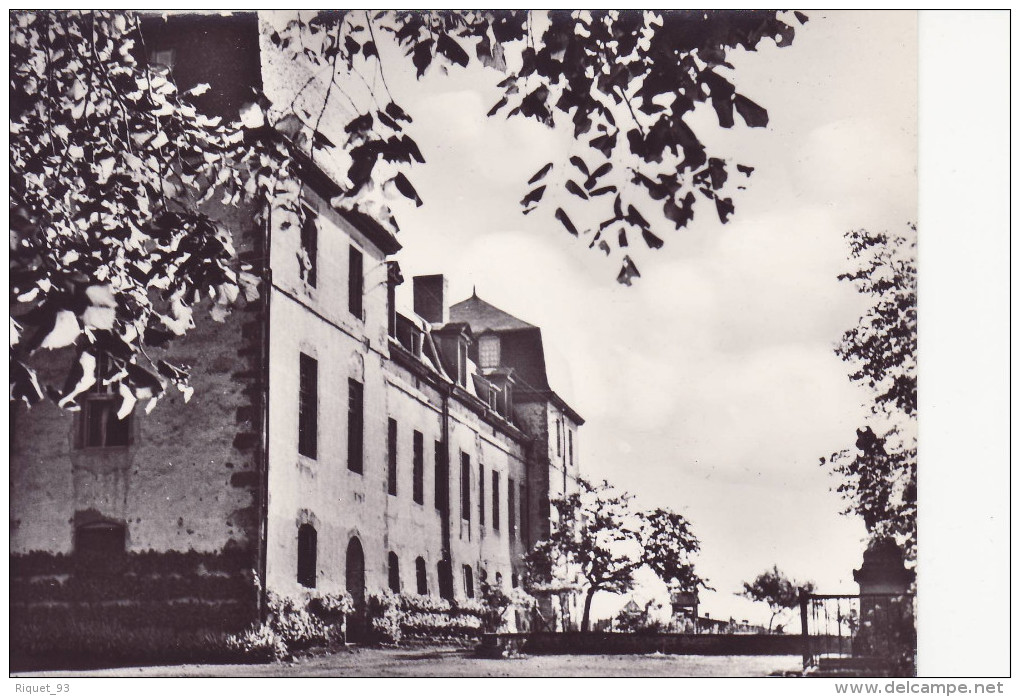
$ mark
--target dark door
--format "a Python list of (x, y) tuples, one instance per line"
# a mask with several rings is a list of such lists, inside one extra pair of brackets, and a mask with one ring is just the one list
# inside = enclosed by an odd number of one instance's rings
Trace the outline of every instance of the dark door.
[(348, 641), (362, 641), (364, 637), (366, 622), (365, 575), (365, 563), (363, 549), (359, 539), (355, 536), (349, 542), (346, 554), (346, 588), (353, 598), (355, 610), (352, 617), (348, 618), (347, 625), (347, 635)]

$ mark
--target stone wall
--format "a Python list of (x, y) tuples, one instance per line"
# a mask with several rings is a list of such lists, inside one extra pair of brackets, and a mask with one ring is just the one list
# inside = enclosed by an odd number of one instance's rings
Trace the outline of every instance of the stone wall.
[[(82, 413), (68, 413), (47, 400), (31, 408), (13, 404), (10, 480), (10, 547), (12, 566), (12, 612), (27, 622), (40, 605), (58, 596), (60, 605), (49, 609), (68, 616), (115, 616), (112, 611), (100, 612), (96, 603), (141, 603), (134, 614), (153, 614), (138, 608), (161, 599), (187, 601), (206, 595), (217, 606), (232, 603), (227, 624), (235, 625), (255, 619), (257, 602), (253, 581), (258, 564), (261, 401), (262, 302), (240, 302), (222, 323), (211, 320), (208, 301), (194, 308), (195, 328), (163, 349), (149, 348), (150, 357), (191, 366), (192, 398), (186, 402), (179, 391), (171, 387), (149, 415), (140, 401), (130, 418), (130, 445), (87, 449), (81, 441)], [(99, 560), (92, 569), (75, 552), (77, 526), (99, 522), (123, 525), (125, 532), (125, 573), (141, 573), (147, 583), (106, 585), (101, 594), (82, 588), (81, 579), (102, 571), (110, 562)], [(262, 235), (249, 213), (215, 207), (211, 212), (230, 231), (242, 260), (261, 258)], [(60, 383), (75, 355), (71, 349), (37, 352), (32, 361), (43, 383)], [(206, 593), (197, 577), (207, 575), (207, 567), (217, 567), (216, 575), (229, 577), (218, 592)], [(219, 616), (208, 611), (183, 614), (198, 623)], [(151, 597), (146, 590), (154, 585), (164, 589), (162, 596)], [(143, 571), (135, 569), (141, 556)]]

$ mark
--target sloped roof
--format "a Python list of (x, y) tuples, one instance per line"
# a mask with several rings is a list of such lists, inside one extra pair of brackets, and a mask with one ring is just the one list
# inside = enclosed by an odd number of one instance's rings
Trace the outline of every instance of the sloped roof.
[(535, 328), (535, 325), (530, 324), (480, 299), (477, 294), (473, 294), (471, 298), (455, 304), (450, 307), (450, 316), (451, 322), (463, 322), (469, 324), (476, 335), (487, 330), (501, 331), (505, 330)]

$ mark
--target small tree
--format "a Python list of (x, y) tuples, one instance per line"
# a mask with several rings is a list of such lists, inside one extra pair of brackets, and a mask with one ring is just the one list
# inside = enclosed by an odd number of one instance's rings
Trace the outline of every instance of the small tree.
[(772, 612), (767, 631), (771, 632), (773, 623), (776, 617), (782, 613), (797, 607), (799, 600), (799, 592), (801, 588), (809, 592), (813, 589), (813, 584), (809, 582), (799, 583), (785, 576), (775, 564), (772, 568), (761, 573), (750, 583), (743, 583), (743, 592), (738, 594), (757, 602), (763, 602), (767, 604)]
[(548, 538), (537, 543), (527, 555), (528, 583), (538, 590), (554, 587), (567, 587), (575, 582), (574, 574), (586, 589), (581, 630), (589, 631), (592, 598), (599, 591), (621, 594), (633, 589), (635, 570), (646, 564), (667, 584), (689, 590), (705, 584), (694, 571), (690, 557), (699, 550), (699, 544), (684, 517), (665, 508), (648, 512), (636, 512), (631, 509), (631, 496), (616, 489), (607, 482), (594, 486), (580, 479), (580, 491), (552, 502), (558, 514), (558, 522)]

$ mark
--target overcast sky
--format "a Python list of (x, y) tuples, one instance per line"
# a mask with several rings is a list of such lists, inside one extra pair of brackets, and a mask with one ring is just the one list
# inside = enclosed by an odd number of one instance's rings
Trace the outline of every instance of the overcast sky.
[[(446, 273), (454, 303), (476, 291), (480, 297), (543, 329), (551, 384), (586, 420), (578, 443), (582, 471), (591, 479), (605, 478), (635, 494), (641, 506), (668, 506), (686, 514), (704, 545), (698, 569), (718, 591), (703, 594), (703, 609), (715, 617), (760, 620), (769, 614), (734, 596), (744, 582), (774, 563), (798, 580), (811, 580), (825, 592), (853, 592), (852, 570), (860, 565), (864, 531), (860, 521), (839, 515), (843, 506), (819, 458), (852, 443), (865, 395), (847, 380), (847, 370), (832, 351), (842, 332), (856, 322), (866, 306), (837, 276), (848, 264), (843, 232), (856, 227), (902, 231), (916, 216), (916, 26), (915, 13), (813, 12), (791, 47), (780, 49), (765, 41), (758, 52), (733, 55), (737, 89), (768, 109), (771, 121), (766, 129), (713, 128), (710, 108), (698, 131), (710, 149), (757, 168), (735, 200), (736, 212), (726, 226), (705, 206), (689, 229), (656, 231), (667, 241), (660, 251), (643, 255), (640, 278), (629, 289), (614, 282), (618, 264), (567, 234), (546, 209), (524, 217), (518, 204), (529, 176), (550, 159), (565, 160), (575, 149), (570, 132), (549, 129), (528, 120), (484, 116), (498, 98), (498, 74), (475, 66), (443, 73), (434, 66), (417, 82), (411, 64), (383, 53), (388, 83), (397, 101), (415, 119), (408, 129), (428, 161), (410, 176), (426, 205), (392, 205), (401, 227), (399, 260), (406, 278), (423, 273)], [(595, 610), (608, 613), (620, 603), (608, 597)]]

